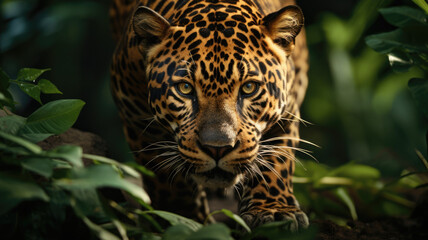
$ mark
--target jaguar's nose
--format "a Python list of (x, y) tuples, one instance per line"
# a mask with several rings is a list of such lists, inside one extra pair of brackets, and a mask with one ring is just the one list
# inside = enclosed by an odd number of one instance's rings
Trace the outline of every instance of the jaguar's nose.
[(233, 145), (219, 146), (201, 145), (200, 146), (201, 150), (203, 151), (210, 156), (216, 161), (218, 161), (221, 159), (236, 148), (238, 146), (239, 142), (238, 142)]

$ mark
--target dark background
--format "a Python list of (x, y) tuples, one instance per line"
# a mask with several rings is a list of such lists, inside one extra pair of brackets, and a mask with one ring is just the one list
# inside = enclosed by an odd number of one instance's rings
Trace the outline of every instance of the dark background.
[[(376, 53), (365, 45), (364, 39), (366, 35), (393, 30), (378, 13), (377, 8), (405, 4), (412, 6), (412, 1), (335, 0), (313, 1), (298, 1), (306, 17), (307, 37), (311, 56), (309, 77), (310, 81), (306, 99), (302, 107), (302, 118), (312, 123), (302, 127), (302, 138), (320, 145), (320, 150), (304, 144), (300, 146), (310, 150), (320, 163), (336, 166), (352, 161), (371, 165), (379, 168), (384, 176), (398, 176), (405, 169), (423, 169), (422, 163), (416, 157), (415, 148), (426, 154), (425, 134), (427, 127), (407, 88), (407, 81), (412, 77), (423, 76), (422, 72), (415, 68), (406, 73), (394, 73), (390, 68), (386, 56)], [(42, 76), (54, 82), (64, 94), (57, 96), (41, 96), (44, 102), (61, 98), (78, 98), (84, 100), (86, 104), (75, 126), (79, 129), (96, 133), (106, 140), (112, 157), (122, 161), (127, 161), (133, 159), (124, 140), (116, 108), (111, 98), (109, 86), (109, 67), (114, 46), (109, 25), (108, 11), (111, 0), (86, 1), (44, 0), (3, 0), (1, 4), (0, 47), (0, 67), (14, 78), (20, 68), (27, 67), (53, 69)], [(16, 113), (26, 116), (39, 106), (38, 103), (26, 97), (16, 89), (13, 91), (15, 99), (20, 103)], [(302, 159), (311, 159), (303, 154)]]

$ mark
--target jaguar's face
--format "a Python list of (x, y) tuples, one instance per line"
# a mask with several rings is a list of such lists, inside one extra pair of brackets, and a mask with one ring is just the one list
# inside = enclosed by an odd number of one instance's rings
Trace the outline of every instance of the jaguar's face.
[[(279, 120), (287, 101), (287, 91), (289, 87), (287, 80), (287, 68), (285, 62), (287, 55), (287, 46), (292, 44), (290, 39), (277, 39), (270, 23), (262, 20), (279, 21), (277, 15), (263, 18), (256, 14), (251, 17), (248, 13), (238, 12), (231, 13), (217, 9), (210, 9), (201, 14), (195, 14), (184, 24), (173, 26), (149, 9), (143, 8), (144, 19), (138, 15), (134, 16), (134, 28), (138, 29), (136, 22), (151, 20), (151, 27), (162, 34), (155, 44), (150, 45), (147, 54), (147, 72), (149, 80), (149, 100), (156, 119), (174, 134), (180, 159), (176, 161), (176, 166), (185, 168), (184, 172), (190, 174), (197, 182), (206, 186), (223, 187), (233, 185), (247, 172), (256, 171), (257, 165), (264, 164), (258, 155), (262, 134)], [(300, 16), (300, 9), (292, 8), (286, 16)], [(148, 24), (144, 23), (141, 31), (148, 30)]]

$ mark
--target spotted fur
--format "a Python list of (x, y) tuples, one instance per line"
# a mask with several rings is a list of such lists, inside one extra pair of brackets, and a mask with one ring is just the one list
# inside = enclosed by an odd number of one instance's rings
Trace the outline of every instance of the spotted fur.
[(145, 179), (145, 186), (152, 198), (154, 207), (202, 220), (207, 216), (208, 209), (204, 187), (225, 188), (236, 185), (240, 186), (239, 214), (252, 226), (275, 220), (292, 220), (291, 229), (308, 226), (307, 216), (301, 210), (293, 194), (292, 177), (294, 170), (294, 152), (299, 141), (298, 125), (299, 121), (299, 106), (303, 100), (307, 84), (307, 52), (304, 33), (302, 32), (303, 16), (300, 7), (289, 5), (295, 1), (208, 0), (150, 1), (115, 0), (110, 12), (117, 48), (114, 54), (111, 69), (113, 95), (124, 124), (124, 132), (137, 161), (158, 172), (156, 179)]

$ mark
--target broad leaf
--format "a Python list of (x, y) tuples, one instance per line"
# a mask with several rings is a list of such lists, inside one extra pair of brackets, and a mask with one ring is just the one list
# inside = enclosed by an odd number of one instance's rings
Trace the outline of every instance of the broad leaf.
[(4, 108), (2, 107), (7, 106), (11, 108), (15, 108), (14, 107), (16, 103), (13, 100), (13, 98), (10, 92), (6, 90), (4, 92), (0, 91), (0, 108)]
[(114, 170), (112, 166), (106, 165), (93, 165), (86, 168), (73, 168), (71, 172), (71, 176), (69, 178), (65, 178), (54, 181), (54, 184), (63, 188), (72, 190), (81, 189), (87, 189), (105, 187), (109, 187), (118, 188), (124, 190), (129, 193), (135, 197), (140, 199), (145, 202), (150, 202), (150, 199), (147, 194), (142, 188), (129, 182), (124, 179)]
[(218, 224), (212, 224), (205, 226), (197, 231), (193, 233), (188, 237), (185, 239), (190, 240), (204, 240), (202, 239), (209, 240), (233, 240), (230, 229), (225, 225), (221, 223), (216, 223)]
[(187, 240), (190, 235), (195, 232), (191, 228), (186, 225), (182, 224), (178, 224), (170, 227), (166, 230), (162, 237), (162, 240)]
[(52, 161), (51, 159), (47, 158), (26, 158), (21, 161), (21, 163), (22, 167), (27, 170), (31, 171), (42, 176), (46, 178), (48, 178), (52, 176), (53, 170), (57, 164)]
[(27, 119), (17, 115), (12, 115), (10, 116), (0, 117), (0, 130), (9, 134), (16, 135), (20, 128), (22, 128), (25, 124), (26, 120)]
[(32, 83), (18, 82), (17, 83), (17, 84), (21, 90), (29, 96), (34, 99), (41, 104), (42, 104), (40, 97), (40, 92), (41, 94), (40, 88), (39, 86)]
[(251, 229), (249, 227), (241, 217), (235, 214), (231, 211), (227, 209), (223, 209), (216, 211), (211, 214), (221, 213), (220, 212), (224, 214), (235, 221), (237, 223), (244, 228), (247, 232), (251, 232)]
[(48, 80), (44, 79), (39, 80), (37, 87), (38, 86), (39, 87), (41, 92), (47, 94), (62, 94), (62, 92), (58, 90), (58, 89), (53, 83)]
[(74, 205), (79, 208), (80, 212), (85, 216), (93, 217), (97, 219), (99, 219), (105, 217), (105, 214), (104, 214), (102, 205), (97, 192), (96, 188), (88, 188), (86, 189), (71, 189), (70, 191), (72, 198), (74, 201), (73, 205)]
[(397, 27), (404, 27), (422, 24), (427, 25), (428, 23), (427, 19), (427, 15), (422, 11), (419, 9), (414, 8), (406, 6), (396, 6), (398, 7), (393, 7), (381, 9), (379, 11), (388, 23), (389, 23)]
[(380, 173), (377, 169), (370, 166), (360, 164), (350, 163), (336, 168), (329, 173), (328, 176), (334, 176), (345, 177), (360, 180), (372, 180), (379, 179), (380, 177)]
[(129, 175), (133, 177), (138, 178), (140, 177), (140, 174), (135, 170), (127, 165), (120, 163), (116, 161), (115, 160), (100, 156), (89, 154), (83, 154), (83, 157), (89, 159), (100, 162), (115, 166), (122, 170)]
[(183, 224), (187, 226), (192, 230), (195, 231), (201, 228), (202, 226), (203, 225), (195, 221), (181, 216), (176, 214), (164, 211), (157, 210), (153, 210), (151, 211), (145, 211), (142, 213), (154, 214), (168, 221), (172, 226), (176, 225)]
[(42, 104), (40, 97), (40, 95), (42, 92), (46, 94), (63, 94), (56, 87), (55, 85), (50, 82), (50, 81), (45, 79), (41, 79), (37, 84), (25, 82), (23, 81), (12, 81), (15, 83), (19, 86), (21, 90), (29, 96), (37, 101), (41, 104)]
[(411, 92), (419, 107), (428, 119), (428, 80), (426, 79), (416, 78), (412, 78), (408, 83), (409, 88)]
[[(392, 52), (395, 50), (405, 50), (415, 52), (421, 51), (422, 52), (427, 50), (423, 43), (419, 42), (422, 38), (415, 36), (412, 37), (409, 32), (404, 32), (401, 28), (390, 32), (377, 34), (368, 36), (365, 40), (368, 46), (372, 48), (376, 51), (384, 54)], [(413, 35), (419, 34), (418, 32), (414, 32)], [(413, 42), (417, 40), (415, 39), (419, 40), (417, 42)]]
[(18, 81), (24, 81), (33, 82), (41, 75), (45, 72), (48, 71), (50, 71), (50, 69), (43, 69), (27, 68), (23, 68), (19, 70), (17, 78)]
[(39, 154), (43, 151), (42, 150), (39, 146), (24, 139), (4, 132), (0, 131), (0, 139), (8, 140), (8, 141), (12, 142), (16, 145), (24, 148), (28, 150), (32, 153)]
[(72, 126), (75, 122), (81, 110), (85, 103), (81, 100), (69, 99), (64, 99), (50, 102), (40, 108), (30, 115), (27, 119), (26, 125), (19, 131), (19, 135), (24, 137), (29, 140), (33, 142), (38, 142), (43, 140), (51, 135), (56, 134), (60, 134), (64, 132)]
[(29, 200), (38, 199), (45, 201), (49, 201), (49, 198), (43, 190), (43, 189), (33, 182), (18, 178), (18, 177), (3, 173), (0, 173), (0, 215), (10, 210), (17, 205), (23, 201)]
[(11, 94), (8, 90), (8, 89), (10, 85), (10, 78), (0, 67), (0, 108), (4, 106), (13, 107), (14, 107), (14, 103), (13, 98)]
[(119, 240), (121, 239), (112, 233), (106, 230), (100, 226), (92, 222), (89, 218), (85, 217), (81, 217), (84, 223), (96, 234), (99, 239), (104, 240)]
[(63, 145), (51, 150), (44, 153), (44, 156), (52, 158), (56, 158), (65, 160), (69, 162), (73, 165), (79, 167), (83, 167), (83, 163), (82, 158), (83, 154), (82, 152), (82, 148), (78, 146), (68, 145)]

